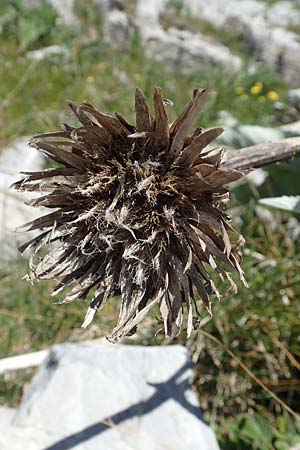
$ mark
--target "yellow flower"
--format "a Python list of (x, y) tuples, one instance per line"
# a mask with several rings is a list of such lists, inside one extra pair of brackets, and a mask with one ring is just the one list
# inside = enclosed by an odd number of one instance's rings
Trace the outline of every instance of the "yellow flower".
[(265, 96), (259, 96), (258, 99), (258, 101), (262, 103), (263, 102), (266, 100)]
[(279, 99), (279, 96), (277, 92), (275, 91), (270, 91), (266, 94), (267, 96), (267, 98), (273, 101), (275, 101)]
[(263, 83), (259, 82), (256, 82), (250, 89), (251, 94), (253, 95), (257, 95), (262, 91), (263, 87)]
[(246, 94), (242, 94), (244, 95), (241, 95), (240, 99), (241, 97), (241, 100), (247, 100), (248, 99), (248, 95)]
[(244, 94), (244, 88), (242, 87), (236, 87), (235, 89), (235, 93), (238, 95), (240, 95)]

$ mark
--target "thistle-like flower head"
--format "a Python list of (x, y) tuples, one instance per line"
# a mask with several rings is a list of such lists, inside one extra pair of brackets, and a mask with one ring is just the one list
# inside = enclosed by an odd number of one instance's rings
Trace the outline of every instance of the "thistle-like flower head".
[[(110, 338), (114, 341), (132, 333), (154, 304), (159, 306), (166, 336), (177, 334), (185, 322), (188, 335), (199, 320), (198, 297), (210, 312), (211, 297), (221, 298), (211, 276), (214, 271), (223, 281), (228, 280), (231, 294), (237, 289), (226, 267), (236, 270), (245, 284), (239, 261), (243, 239), (235, 233), (230, 224), (230, 218), (220, 206), (228, 200), (227, 184), (243, 176), (242, 171), (222, 169), (223, 149), (206, 149), (211, 141), (222, 133), (222, 128), (203, 129), (199, 127), (189, 136), (190, 129), (198, 115), (207, 95), (207, 89), (194, 90), (192, 99), (178, 118), (170, 125), (160, 88), (154, 90), (154, 119), (150, 114), (144, 94), (137, 88), (135, 99), (136, 125), (129, 124), (119, 113), (112, 115), (100, 112), (88, 102), (77, 105), (69, 101), (69, 106), (81, 124), (78, 128), (63, 123), (61, 131), (37, 135), (31, 141), (31, 145), (56, 162), (57, 167), (35, 172), (25, 172), (25, 178), (14, 184), (14, 188), (23, 191), (36, 191), (44, 194), (28, 202), (30, 205), (51, 208), (52, 212), (22, 226), (23, 230), (42, 230), (39, 234), (21, 247), (20, 252), (30, 249), (33, 255), (45, 247), (48, 251), (36, 266), (31, 262), (30, 279), (61, 279), (52, 295), (66, 288), (68, 292), (62, 303), (90, 297), (90, 303), (83, 326), (89, 324), (97, 310), (101, 309), (109, 297), (121, 295), (119, 320)], [(234, 242), (229, 239), (235, 235)]]

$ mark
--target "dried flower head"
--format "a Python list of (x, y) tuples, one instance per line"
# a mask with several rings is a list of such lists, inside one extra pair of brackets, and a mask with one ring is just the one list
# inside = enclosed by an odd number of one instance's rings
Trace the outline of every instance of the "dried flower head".
[(206, 89), (195, 90), (192, 99), (178, 118), (169, 126), (166, 105), (159, 88), (154, 88), (154, 119), (150, 114), (144, 94), (137, 88), (135, 99), (136, 125), (131, 125), (119, 114), (110, 115), (99, 111), (87, 101), (78, 106), (69, 101), (69, 106), (82, 125), (75, 127), (62, 123), (62, 131), (36, 135), (30, 143), (60, 166), (36, 172), (24, 172), (25, 178), (14, 184), (14, 188), (23, 191), (37, 191), (45, 194), (28, 202), (31, 206), (43, 206), (55, 210), (24, 225), (21, 230), (43, 230), (41, 233), (19, 248), (22, 253), (29, 248), (34, 256), (45, 246), (49, 251), (36, 266), (31, 262), (30, 280), (61, 278), (52, 295), (72, 286), (62, 303), (70, 302), (76, 299), (86, 299), (91, 290), (93, 294), (83, 326), (87, 326), (97, 310), (101, 309), (108, 298), (121, 295), (119, 320), (110, 338), (114, 341), (133, 332), (154, 304), (158, 304), (166, 336), (175, 335), (180, 331), (185, 316), (188, 336), (199, 320), (197, 297), (201, 299), (206, 308), (210, 311), (210, 296), (221, 297), (211, 277), (212, 270), (223, 280), (228, 279), (230, 286), (229, 293), (234, 293), (237, 288), (225, 266), (235, 269), (244, 283), (243, 273), (239, 264), (241, 248), (245, 240), (236, 234), (233, 244), (230, 239), (235, 233), (230, 224), (230, 218), (220, 207), (228, 198), (227, 184), (243, 176), (242, 171), (222, 169), (223, 149), (205, 149), (211, 141), (222, 133), (222, 128), (203, 129), (198, 127), (190, 136), (189, 131), (200, 111), (208, 93)]

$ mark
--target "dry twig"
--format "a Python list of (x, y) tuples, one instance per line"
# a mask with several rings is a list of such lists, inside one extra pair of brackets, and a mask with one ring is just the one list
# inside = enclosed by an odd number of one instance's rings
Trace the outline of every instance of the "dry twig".
[(248, 170), (265, 166), (271, 164), (286, 161), (300, 155), (300, 137), (292, 137), (271, 143), (259, 144), (238, 150), (228, 150), (226, 153), (226, 159), (221, 166), (226, 169)]

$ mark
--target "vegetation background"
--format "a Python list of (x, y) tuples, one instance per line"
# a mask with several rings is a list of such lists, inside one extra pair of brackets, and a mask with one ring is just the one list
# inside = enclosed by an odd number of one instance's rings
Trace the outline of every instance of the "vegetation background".
[[(240, 287), (237, 295), (214, 305), (211, 320), (204, 312), (200, 331), (187, 342), (184, 336), (166, 343), (160, 335), (155, 336), (155, 314), (149, 318), (135, 340), (129, 339), (127, 344), (162, 345), (180, 343), (189, 346), (196, 369), (194, 385), (207, 420), (215, 429), (222, 449), (287, 450), (300, 443), (300, 419), (291, 414), (270, 395), (270, 390), (296, 413), (300, 413), (300, 280), (299, 220), (294, 216), (276, 211), (263, 210), (258, 205), (259, 197), (286, 194), (300, 194), (299, 163), (267, 168), (269, 175), (266, 182), (259, 188), (246, 184), (233, 188), (230, 208), (235, 226), (247, 239), (244, 268), (250, 289)], [(117, 111), (132, 119), (134, 88), (139, 85), (150, 98), (154, 84), (160, 86), (166, 97), (172, 99), (174, 105), (170, 110), (171, 120), (181, 110), (195, 87), (211, 86), (213, 90), (201, 116), (201, 127), (215, 126), (220, 120), (219, 110), (226, 111), (238, 118), (239, 123), (275, 127), (291, 120), (287, 97), (288, 87), (261, 64), (254, 70), (249, 70), (251, 62), (243, 50), (243, 42), (236, 36), (215, 30), (211, 25), (191, 19), (191, 25), (208, 34), (215, 35), (239, 54), (243, 60), (243, 68), (233, 80), (218, 70), (191, 76), (183, 76), (146, 57), (138, 34), (134, 33), (128, 51), (116, 51), (104, 42), (101, 17), (94, 14), (90, 1), (75, 2), (81, 19), (75, 27), (61, 27), (54, 10), (45, 3), (30, 9), (23, 2), (0, 0), (0, 152), (15, 138), (55, 129), (68, 115), (65, 99), (76, 101), (89, 100), (105, 111)], [(88, 339), (104, 336), (111, 328), (116, 319), (118, 298), (112, 300), (87, 330), (79, 329), (87, 306), (81, 303), (57, 306), (50, 301), (51, 283), (38, 283), (33, 287), (21, 279), (27, 269), (27, 261), (20, 258), (0, 271), (0, 358), (46, 348), (58, 342)], [(26, 370), (0, 376), (0, 404), (16, 407), (34, 371)], [(56, 44), (65, 50), (63, 55), (39, 60), (30, 58), (30, 51)], [(134, 2), (128, 1), (129, 14)]]

